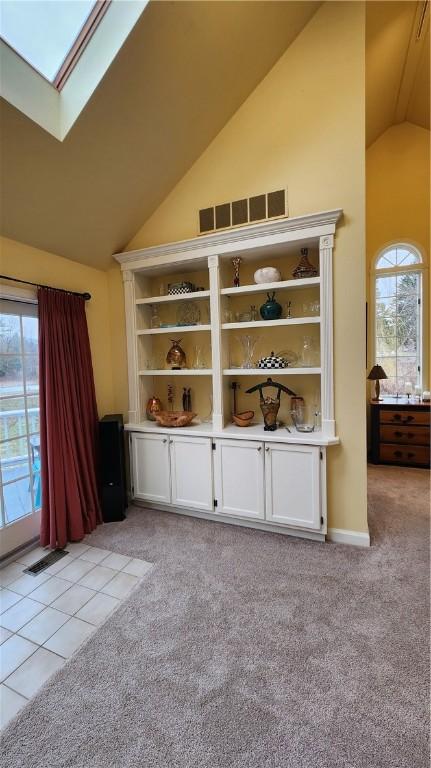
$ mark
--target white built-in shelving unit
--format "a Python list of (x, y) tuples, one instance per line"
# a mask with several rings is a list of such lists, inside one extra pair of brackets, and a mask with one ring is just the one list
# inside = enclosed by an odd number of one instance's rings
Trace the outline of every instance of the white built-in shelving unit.
[[(129, 387), (129, 430), (132, 435), (132, 472), (134, 497), (145, 502), (198, 514), (223, 515), (227, 522), (253, 520), (258, 527), (293, 528), (321, 538), (326, 530), (326, 478), (324, 474), (326, 447), (338, 442), (335, 426), (333, 384), (333, 329), (332, 266), (335, 230), (342, 211), (335, 210), (289, 219), (281, 219), (116, 255), (122, 269), (125, 289)], [(282, 380), (321, 416), (321, 428), (303, 436), (292, 427), (289, 417), (289, 398), (283, 394), (279, 417), (288, 427), (270, 433), (264, 432), (257, 394), (247, 394), (247, 389), (269, 377)], [(175, 409), (180, 410), (183, 387), (191, 389), (196, 420), (188, 429), (164, 429), (146, 419), (146, 403), (151, 396), (158, 396), (167, 408), (167, 385), (174, 389)], [(246, 333), (256, 339), (255, 366), (259, 357), (285, 350), (293, 352), (294, 365), (276, 370), (242, 367), (242, 352), (238, 338)], [(302, 514), (286, 516), (278, 487), (273, 472), (280, 472), (294, 483), (303, 465), (306, 477), (301, 493), (308, 494)], [(283, 309), (280, 320), (242, 320), (252, 306), (257, 312), (268, 294), (274, 292)], [(223, 481), (231, 488), (241, 487), (241, 467), (246, 458), (246, 472), (264, 479), (251, 489), (251, 499), (229, 500)], [(240, 410), (255, 410), (253, 426), (243, 430), (232, 423), (232, 384), (236, 382)], [(187, 367), (171, 371), (165, 361), (172, 339), (180, 339), (187, 356)], [(295, 279), (291, 276), (303, 247), (308, 247), (310, 261), (319, 269), (316, 277)], [(257, 285), (252, 278), (255, 270), (262, 266), (278, 266), (282, 281)], [(198, 324), (177, 325), (184, 302), (199, 302)], [(167, 285), (185, 279), (199, 287), (192, 293), (169, 295)], [(212, 489), (202, 488), (193, 502), (194, 489), (180, 485), (189, 472), (195, 486), (199, 477), (207, 477)], [(304, 335), (312, 339), (316, 358), (306, 366), (300, 350)], [(232, 256), (241, 256), (240, 287), (233, 287)], [(164, 467), (170, 479), (166, 486), (157, 468)], [(251, 456), (265, 456), (262, 466), (249, 461)], [(231, 466), (238, 466), (238, 478), (230, 477)], [(156, 311), (160, 327), (151, 327)], [(310, 313), (310, 305), (321, 308)], [(212, 410), (212, 423), (207, 421)]]

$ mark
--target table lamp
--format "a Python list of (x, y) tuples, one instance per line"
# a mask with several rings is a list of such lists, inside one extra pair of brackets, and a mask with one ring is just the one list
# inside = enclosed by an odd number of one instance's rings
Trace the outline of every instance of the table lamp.
[(375, 401), (381, 400), (380, 395), (380, 382), (379, 384), (380, 379), (387, 379), (387, 375), (383, 369), (380, 365), (374, 365), (370, 371), (368, 375), (368, 380), (375, 381), (375, 395), (372, 399)]

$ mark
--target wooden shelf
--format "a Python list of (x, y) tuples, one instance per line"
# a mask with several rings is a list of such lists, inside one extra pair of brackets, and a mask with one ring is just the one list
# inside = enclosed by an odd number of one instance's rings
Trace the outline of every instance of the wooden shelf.
[(205, 290), (203, 291), (198, 291), (189, 293), (169, 295), (151, 297), (136, 299), (136, 305), (147, 305), (171, 302), (175, 301), (204, 299), (210, 297), (210, 290)]
[(255, 293), (273, 291), (283, 289), (303, 289), (320, 285), (320, 278), (318, 275), (317, 277), (287, 280), (283, 281), (269, 283), (248, 285), (237, 287), (222, 288), (220, 293), (227, 296), (252, 294)]
[(139, 376), (212, 376), (212, 369), (183, 369), (179, 370), (163, 369), (150, 369), (144, 370), (138, 372)]
[(211, 325), (207, 324), (200, 324), (202, 325), (186, 326), (174, 326), (159, 328), (155, 328), (139, 330), (136, 332), (137, 336), (146, 335), (173, 334), (180, 334), (189, 332), (206, 331), (211, 331)]
[(265, 376), (275, 378), (279, 376), (292, 375), (308, 375), (313, 374), (321, 375), (321, 367), (289, 367), (287, 368), (278, 369), (244, 368), (235, 368), (223, 369), (223, 374), (227, 376), (259, 376), (263, 377)]
[(320, 323), (320, 316), (310, 316), (312, 317), (289, 318), (274, 320), (262, 320), (247, 322), (242, 322), (222, 323), (222, 330), (249, 328), (255, 328), (272, 327), (296, 325), (315, 324)]

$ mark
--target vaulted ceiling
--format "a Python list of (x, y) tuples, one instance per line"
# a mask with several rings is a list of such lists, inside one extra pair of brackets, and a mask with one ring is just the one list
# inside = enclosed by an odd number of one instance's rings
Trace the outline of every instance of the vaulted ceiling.
[[(111, 253), (120, 251), (173, 188), (312, 17), (321, 2), (273, 2), (269, 0), (254, 2), (198, 2), (155, 2), (151, 1), (64, 142), (58, 141), (5, 101), (1, 102), (1, 234), (14, 239), (102, 269), (112, 264)], [(422, 3), (373, 0), (367, 3), (366, 59), (367, 146), (393, 124), (406, 120), (429, 129), (429, 12), (421, 41), (414, 40)]]
[(64, 141), (58, 141), (6, 102), (2, 102), (1, 119), (2, 125), (1, 168), (2, 196), (1, 233), (6, 236), (96, 267), (106, 268), (111, 262), (111, 254), (122, 249), (239, 107), (303, 28), (319, 6), (319, 2), (264, 2), (150, 2), (102, 81)]
[[(366, 12), (366, 125), (367, 145), (371, 144), (388, 128), (392, 125), (406, 120), (429, 130), (430, 126), (430, 36), (429, 9), (424, 2), (389, 2), (376, 0), (367, 3)], [(422, 36), (417, 40), (417, 32), (423, 11), (425, 11)]]

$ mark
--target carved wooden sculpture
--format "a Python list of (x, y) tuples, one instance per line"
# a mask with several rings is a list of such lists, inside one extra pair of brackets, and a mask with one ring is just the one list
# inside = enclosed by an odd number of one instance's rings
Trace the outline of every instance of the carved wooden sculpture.
[[(275, 431), (277, 428), (277, 417), (280, 405), (280, 392), (283, 391), (291, 396), (296, 396), (294, 392), (283, 385), (269, 378), (264, 382), (245, 391), (249, 394), (259, 390), (260, 398), (260, 405), (264, 420), (264, 431)], [(275, 388), (277, 391), (277, 397), (264, 397), (262, 390), (269, 387)]]

